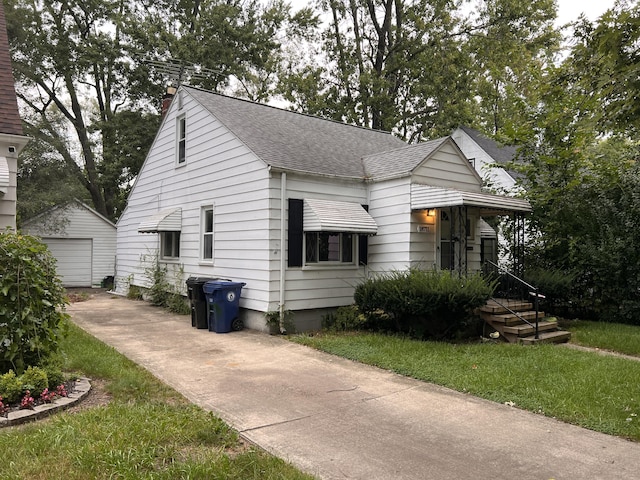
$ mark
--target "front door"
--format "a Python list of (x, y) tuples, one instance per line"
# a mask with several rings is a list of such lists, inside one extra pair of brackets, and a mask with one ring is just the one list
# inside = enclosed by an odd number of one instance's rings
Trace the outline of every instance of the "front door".
[(443, 270), (452, 270), (454, 266), (454, 252), (452, 234), (450, 209), (442, 209), (440, 212), (440, 237), (439, 241), (440, 261), (440, 268)]
[(439, 254), (440, 268), (444, 270), (455, 270), (465, 274), (467, 265), (467, 253), (466, 249), (467, 231), (469, 228), (466, 209), (464, 206), (440, 209), (439, 220)]

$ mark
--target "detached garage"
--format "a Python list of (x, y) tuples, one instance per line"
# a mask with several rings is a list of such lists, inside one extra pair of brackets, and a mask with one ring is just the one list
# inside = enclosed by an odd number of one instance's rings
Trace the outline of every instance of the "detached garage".
[(116, 228), (113, 223), (82, 202), (76, 200), (67, 204), (55, 207), (25, 222), (20, 230), (24, 233), (40, 237), (57, 260), (57, 271), (65, 287), (100, 287), (104, 278), (115, 274)]

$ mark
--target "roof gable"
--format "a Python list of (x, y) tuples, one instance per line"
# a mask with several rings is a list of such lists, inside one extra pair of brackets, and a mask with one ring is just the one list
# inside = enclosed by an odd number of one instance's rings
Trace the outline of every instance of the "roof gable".
[(269, 166), (289, 171), (338, 177), (361, 178), (365, 176), (362, 160), (364, 156), (405, 146), (404, 142), (389, 133), (345, 124), (249, 101), (230, 97), (191, 87), (180, 87), (204, 107), (252, 151)]
[(366, 176), (370, 178), (380, 180), (386, 177), (390, 177), (409, 174), (413, 171), (446, 141), (448, 137), (441, 138), (413, 145), (405, 145), (404, 147), (388, 151), (384, 151), (366, 156), (363, 160)]
[(524, 176), (520, 173), (507, 168), (506, 167), (516, 159), (518, 147), (510, 145), (500, 145), (495, 141), (485, 136), (475, 129), (465, 126), (457, 127), (476, 143), (495, 163), (503, 168), (514, 180)]
[[(26, 228), (37, 225), (41, 221), (45, 226), (45, 228), (50, 228), (49, 224), (56, 225), (60, 218), (67, 216), (70, 209), (76, 209), (83, 210), (93, 215), (110, 227), (115, 229), (116, 225), (98, 212), (81, 201), (77, 199), (75, 199), (65, 203), (54, 206), (22, 223), (22, 228)], [(59, 226), (53, 226), (54, 230)]]
[(0, 2), (0, 134), (23, 135), (23, 131), (18, 109), (11, 64), (11, 60), (9, 52), (9, 46), (3, 2)]

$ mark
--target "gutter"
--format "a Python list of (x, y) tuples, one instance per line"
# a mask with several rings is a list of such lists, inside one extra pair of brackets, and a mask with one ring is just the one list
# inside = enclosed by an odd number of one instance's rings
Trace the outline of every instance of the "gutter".
[(280, 332), (283, 333), (285, 329), (284, 324), (285, 301), (286, 281), (286, 261), (285, 257), (286, 233), (285, 219), (286, 217), (286, 203), (287, 181), (286, 172), (282, 171), (281, 174), (281, 199), (280, 212), (281, 216), (280, 239), (280, 274), (279, 285), (280, 289), (279, 294), (279, 324)]

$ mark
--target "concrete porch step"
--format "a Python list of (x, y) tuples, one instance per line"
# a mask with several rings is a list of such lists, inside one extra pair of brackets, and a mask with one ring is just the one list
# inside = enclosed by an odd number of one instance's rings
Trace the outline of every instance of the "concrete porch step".
[(515, 312), (528, 311), (534, 309), (533, 303), (521, 300), (505, 299), (490, 299), (486, 304), (479, 308), (480, 312), (491, 314), (502, 314), (509, 313), (510, 310)]
[[(536, 313), (533, 309), (528, 311), (518, 311), (518, 316), (511, 313), (489, 313), (481, 311), (480, 315), (482, 319), (493, 324), (508, 325), (506, 326), (522, 324), (522, 319), (531, 322), (535, 322)], [(538, 318), (541, 319), (545, 316), (544, 312), (538, 312)]]
[(541, 343), (564, 343), (568, 342), (571, 336), (571, 332), (558, 330), (559, 331), (546, 332), (540, 333), (539, 338), (535, 339), (533, 335), (529, 337), (519, 338), (519, 343), (526, 345), (531, 345)]
[[(535, 326), (530, 325), (525, 323), (525, 324), (516, 325), (503, 327), (503, 333), (507, 334), (511, 334), (515, 335), (519, 337), (526, 337), (535, 334)], [(557, 321), (539, 321), (538, 326), (539, 333), (553, 331), (557, 331)]]

